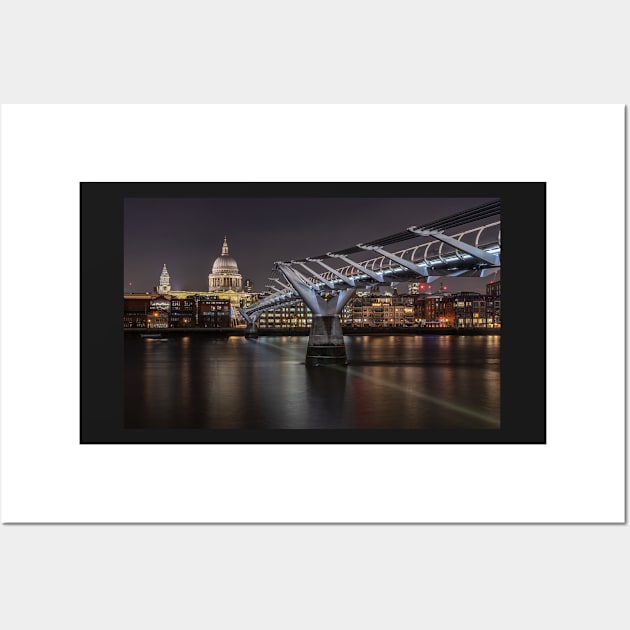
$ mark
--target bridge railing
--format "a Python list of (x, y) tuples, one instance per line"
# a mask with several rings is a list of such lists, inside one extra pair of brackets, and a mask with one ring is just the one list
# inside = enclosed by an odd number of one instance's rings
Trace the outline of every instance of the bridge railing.
[[(465, 260), (470, 259), (470, 255), (461, 252), (455, 248), (448, 246), (443, 242), (436, 239), (397, 251), (392, 253), (413, 263), (421, 265), (432, 266), (436, 264), (445, 263), (455, 259)], [(487, 230), (500, 225), (501, 221), (497, 221), (453, 235), (455, 239), (460, 240), (469, 235), (474, 234), (474, 246), (481, 249), (490, 249), (497, 245), (500, 247), (500, 228), (496, 239), (483, 245), (479, 245), (481, 235)], [(381, 255), (362, 261), (356, 261), (361, 265), (376, 272), (386, 271), (399, 267), (399, 264)], [(362, 272), (351, 264), (337, 269), (339, 273), (351, 278), (361, 276)], [(330, 271), (325, 271), (320, 275), (330, 281), (339, 282), (338, 278)], [(430, 256), (428, 252), (432, 246), (438, 246), (438, 251)], [(419, 257), (417, 254), (419, 250), (423, 250)], [(314, 284), (318, 283), (316, 279), (312, 278)]]

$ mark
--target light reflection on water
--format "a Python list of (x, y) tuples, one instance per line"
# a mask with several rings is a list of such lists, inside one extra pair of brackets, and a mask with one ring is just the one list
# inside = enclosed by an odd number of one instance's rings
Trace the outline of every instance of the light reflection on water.
[(308, 429), (360, 428), (417, 429), (495, 429), (499, 427), (500, 389), (500, 336), (345, 336), (349, 365), (309, 368), (304, 365), (308, 337), (261, 337), (254, 341), (241, 337), (219, 338), (200, 336), (170, 337), (168, 343), (153, 343), (128, 334), (125, 339), (125, 426), (129, 428)]

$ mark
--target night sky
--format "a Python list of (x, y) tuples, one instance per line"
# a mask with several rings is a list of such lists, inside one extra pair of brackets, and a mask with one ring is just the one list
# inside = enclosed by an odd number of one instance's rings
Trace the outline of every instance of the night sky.
[[(163, 264), (167, 264), (173, 290), (208, 291), (208, 275), (215, 258), (220, 255), (223, 238), (227, 234), (230, 255), (236, 259), (243, 281), (250, 278), (256, 291), (263, 291), (273, 270), (273, 261), (299, 259), (342, 249), (462, 211), (492, 200), (487, 198), (178, 198), (142, 199), (130, 198), (125, 200), (123, 292), (149, 292), (157, 285)], [(485, 292), (485, 287), (494, 276), (483, 278), (443, 278), (449, 290), (471, 290)], [(410, 241), (386, 248), (390, 251), (399, 250), (416, 243)], [(398, 286), (399, 293), (406, 293), (406, 282)], [(343, 266), (343, 262), (333, 260), (332, 266)], [(433, 284), (434, 291), (439, 285), (439, 280)], [(363, 259), (371, 258), (367, 251)], [(322, 270), (313, 263), (315, 270)]]

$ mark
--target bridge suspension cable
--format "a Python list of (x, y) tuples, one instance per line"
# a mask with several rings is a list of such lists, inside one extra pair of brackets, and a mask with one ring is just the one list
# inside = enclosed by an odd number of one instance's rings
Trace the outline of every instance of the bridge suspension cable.
[[(417, 226), (369, 241), (361, 244), (368, 246), (385, 246), (418, 238), (418, 234), (412, 231), (415, 229), (440, 231), (488, 219), (499, 215), (501, 210), (501, 200), (494, 200), (450, 216)], [(361, 246), (355, 245), (344, 249), (309, 257), (311, 260), (329, 258), (338, 255), (351, 255), (362, 251)], [(296, 262), (305, 262), (309, 259), (306, 258)]]

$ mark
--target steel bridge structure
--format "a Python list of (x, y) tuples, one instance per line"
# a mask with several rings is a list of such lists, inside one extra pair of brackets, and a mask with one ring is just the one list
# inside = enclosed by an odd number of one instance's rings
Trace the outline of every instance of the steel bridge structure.
[[(431, 283), (441, 277), (483, 277), (495, 272), (501, 265), (501, 200), (494, 200), (447, 217), (404, 229), (398, 232), (339, 250), (289, 261), (276, 261), (270, 278), (269, 293), (251, 306), (240, 311), (248, 325), (248, 337), (256, 337), (256, 322), (261, 312), (302, 300), (311, 311), (313, 316), (305, 364), (309, 366), (347, 363), (339, 314), (357, 290), (374, 286), (419, 280)], [(396, 248), (403, 243), (407, 245), (401, 249)]]

